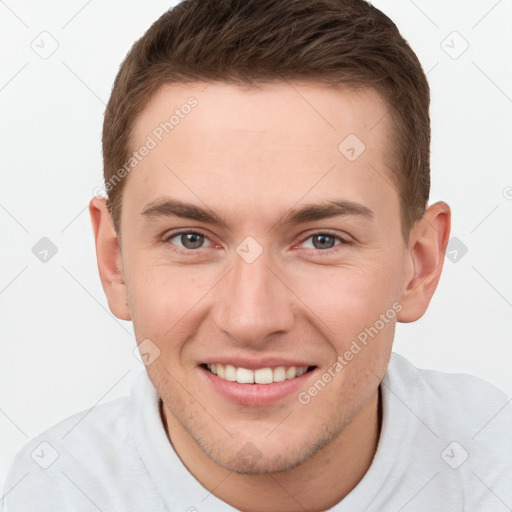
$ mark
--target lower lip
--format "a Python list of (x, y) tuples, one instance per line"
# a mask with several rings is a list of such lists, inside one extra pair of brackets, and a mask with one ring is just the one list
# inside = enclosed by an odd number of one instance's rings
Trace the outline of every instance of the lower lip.
[(261, 406), (273, 404), (292, 394), (296, 394), (298, 390), (302, 387), (307, 379), (313, 374), (315, 370), (307, 372), (298, 377), (280, 382), (268, 384), (243, 384), (225, 380), (213, 374), (207, 369), (200, 367), (200, 371), (204, 375), (210, 386), (214, 388), (217, 392), (232, 402), (242, 405), (251, 406)]

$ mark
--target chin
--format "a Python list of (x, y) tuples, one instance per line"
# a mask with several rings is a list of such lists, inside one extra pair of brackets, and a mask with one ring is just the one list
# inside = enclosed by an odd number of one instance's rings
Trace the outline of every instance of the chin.
[(243, 475), (265, 475), (289, 471), (301, 465), (313, 456), (336, 437), (337, 433), (331, 433), (326, 429), (322, 429), (316, 439), (312, 439), (307, 436), (300, 436), (298, 431), (296, 439), (289, 440), (287, 444), (281, 439), (273, 442), (269, 439), (263, 439), (257, 442), (237, 440), (229, 447), (217, 445), (214, 449), (199, 442), (199, 446), (207, 456), (217, 464), (228, 471)]

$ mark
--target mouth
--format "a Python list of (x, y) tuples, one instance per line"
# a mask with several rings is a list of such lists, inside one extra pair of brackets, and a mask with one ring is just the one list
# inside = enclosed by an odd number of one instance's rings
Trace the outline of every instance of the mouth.
[(251, 361), (238, 361), (239, 366), (232, 363), (222, 362), (211, 362), (200, 364), (199, 369), (207, 389), (235, 404), (244, 406), (257, 407), (269, 406), (280, 403), (284, 400), (294, 400), (294, 396), (313, 379), (318, 366), (306, 366), (303, 361), (293, 366), (293, 361), (274, 361), (270, 360), (261, 362)]
[(218, 364), (203, 364), (201, 366), (220, 379), (229, 382), (236, 382), (240, 384), (256, 384), (269, 385), (299, 378), (306, 373), (313, 371), (317, 367), (313, 366), (287, 366), (267, 367), (252, 369), (242, 367), (238, 367), (230, 364)]

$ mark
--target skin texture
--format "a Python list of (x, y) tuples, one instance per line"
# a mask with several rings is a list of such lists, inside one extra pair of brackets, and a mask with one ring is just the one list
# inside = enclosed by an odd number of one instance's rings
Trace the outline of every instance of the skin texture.
[[(392, 178), (393, 157), (384, 101), (371, 89), (328, 88), (317, 83), (293, 82), (251, 88), (225, 84), (193, 84), (163, 86), (137, 120), (133, 134), (134, 148), (139, 147), (159, 124), (192, 95), (199, 103), (131, 172), (123, 194), (121, 248), (103, 199), (94, 197), (90, 203), (100, 276), (112, 312), (121, 319), (132, 320), (138, 344), (148, 338), (161, 352), (146, 370), (163, 401), (162, 413), (170, 441), (187, 468), (212, 493), (241, 511), (321, 511), (336, 504), (357, 485), (371, 464), (378, 443), (380, 423), (379, 385), (390, 358), (396, 321), (412, 322), (424, 315), (439, 280), (450, 229), (450, 208), (442, 201), (429, 206), (422, 220), (413, 227), (407, 246), (401, 236), (399, 195)], [(269, 405), (240, 405), (225, 398), (211, 386), (201, 365), (218, 357), (254, 360), (269, 357), (305, 362), (316, 369), (303, 377), (299, 391), (305, 392), (349, 349), (353, 340), (366, 328), (374, 325), (395, 303), (400, 310), (306, 405), (299, 402), (296, 391)], [(339, 199), (355, 202), (371, 210), (373, 216), (343, 215), (290, 225), (277, 224), (292, 209)], [(148, 219), (140, 213), (152, 202), (169, 196), (214, 211), (227, 222), (225, 226), (171, 216)], [(351, 162), (337, 147), (350, 134), (356, 134), (366, 147), (362, 154)], [(181, 228), (206, 236), (202, 247), (195, 249), (183, 245), (183, 238), (173, 233)], [(256, 242), (249, 251), (263, 251), (249, 264), (236, 249), (250, 235)], [(328, 233), (332, 247), (314, 246), (314, 234)]]

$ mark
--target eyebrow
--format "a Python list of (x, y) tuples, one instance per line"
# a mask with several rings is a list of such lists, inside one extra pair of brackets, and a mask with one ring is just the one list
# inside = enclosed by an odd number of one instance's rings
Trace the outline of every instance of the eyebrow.
[[(300, 208), (291, 208), (271, 229), (288, 225), (294, 225), (321, 220), (338, 216), (356, 216), (372, 220), (374, 216), (373, 212), (367, 207), (361, 204), (345, 200), (334, 200), (319, 204), (308, 204)], [(143, 217), (149, 220), (168, 217), (174, 217), (183, 218), (225, 227), (229, 229), (228, 222), (211, 209), (170, 198), (161, 198), (148, 204), (141, 213)]]
[(215, 225), (221, 225), (227, 228), (227, 222), (213, 211), (208, 208), (204, 208), (193, 204), (170, 198), (158, 199), (148, 204), (141, 213), (142, 216), (151, 220), (163, 217), (176, 217), (190, 219)]
[(316, 221), (343, 215), (347, 216), (352, 215), (372, 220), (374, 216), (372, 211), (367, 207), (361, 204), (346, 200), (334, 200), (319, 204), (306, 205), (298, 209), (293, 208), (279, 220), (275, 227), (279, 227), (285, 225), (292, 225)]

